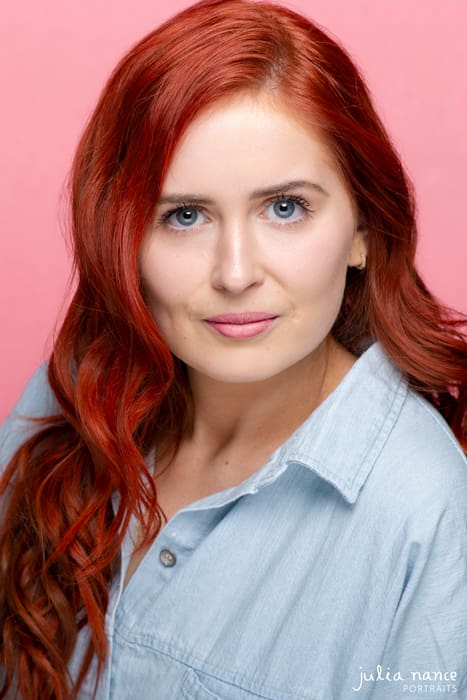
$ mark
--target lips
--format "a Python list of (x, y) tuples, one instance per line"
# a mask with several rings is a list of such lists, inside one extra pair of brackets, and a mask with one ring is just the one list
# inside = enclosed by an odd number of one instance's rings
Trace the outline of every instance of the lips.
[(210, 317), (206, 319), (207, 322), (231, 324), (239, 325), (253, 323), (270, 319), (276, 318), (278, 315), (264, 312), (240, 312), (242, 313), (221, 314), (216, 316)]
[(265, 312), (241, 312), (243, 313), (222, 314), (207, 318), (205, 321), (214, 331), (226, 337), (237, 339), (241, 339), (250, 338), (261, 334), (268, 330), (273, 325), (278, 315)]

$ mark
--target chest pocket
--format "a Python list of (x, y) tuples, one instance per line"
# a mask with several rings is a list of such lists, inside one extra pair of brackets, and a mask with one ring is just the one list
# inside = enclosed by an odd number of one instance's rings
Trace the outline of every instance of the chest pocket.
[(227, 683), (207, 674), (202, 674), (191, 669), (185, 675), (180, 691), (182, 700), (253, 700), (257, 699), (270, 700), (279, 700), (280, 696), (276, 696), (261, 694)]

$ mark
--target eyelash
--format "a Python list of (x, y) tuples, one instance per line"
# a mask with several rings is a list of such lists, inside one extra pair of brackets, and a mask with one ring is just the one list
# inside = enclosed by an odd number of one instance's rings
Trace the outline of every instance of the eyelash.
[[(314, 211), (306, 200), (299, 195), (287, 194), (283, 193), (266, 201), (265, 208), (275, 203), (286, 200), (292, 201), (301, 206), (308, 216), (314, 215)], [(165, 224), (172, 215), (181, 210), (189, 208), (192, 208), (204, 214), (202, 207), (189, 202), (183, 202), (180, 205), (165, 212), (156, 220), (156, 225), (161, 226)], [(280, 226), (291, 226), (295, 224), (301, 223), (301, 219), (295, 221), (280, 223), (276, 222)], [(190, 230), (188, 226), (186, 230)], [(176, 230), (183, 230), (182, 228)]]

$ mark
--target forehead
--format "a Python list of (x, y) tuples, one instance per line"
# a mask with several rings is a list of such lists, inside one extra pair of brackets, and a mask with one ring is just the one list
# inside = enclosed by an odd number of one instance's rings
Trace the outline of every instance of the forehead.
[(205, 182), (211, 186), (232, 183), (256, 186), (269, 179), (301, 179), (318, 176), (328, 180), (338, 177), (338, 170), (331, 150), (318, 130), (306, 123), (304, 117), (292, 109), (274, 94), (266, 93), (255, 96), (248, 93), (241, 93), (216, 103), (203, 111), (190, 123), (176, 148), (167, 172), (164, 189), (182, 185), (199, 187)]

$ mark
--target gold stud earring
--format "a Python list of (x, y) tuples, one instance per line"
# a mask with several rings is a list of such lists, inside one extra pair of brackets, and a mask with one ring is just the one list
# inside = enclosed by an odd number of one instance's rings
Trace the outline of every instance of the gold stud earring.
[(361, 252), (361, 263), (355, 267), (359, 270), (364, 270), (366, 267), (367, 256), (366, 255), (364, 252)]

